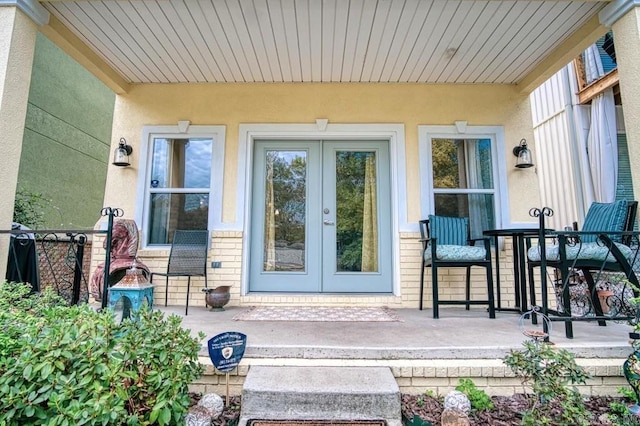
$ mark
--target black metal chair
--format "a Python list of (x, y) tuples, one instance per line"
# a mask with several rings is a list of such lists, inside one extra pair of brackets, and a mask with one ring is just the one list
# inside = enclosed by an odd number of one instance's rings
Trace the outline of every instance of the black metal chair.
[[(606, 325), (605, 319), (626, 319), (625, 315), (607, 318), (604, 314), (603, 307), (598, 299), (596, 285), (600, 275), (605, 272), (621, 272), (633, 285), (638, 286), (638, 280), (632, 267), (638, 252), (633, 246), (637, 246), (637, 233), (633, 232), (637, 214), (638, 201), (623, 201), (612, 203), (593, 203), (586, 216), (582, 230), (578, 231), (577, 223), (573, 223), (573, 231), (556, 231), (545, 229), (543, 215), (540, 216), (540, 233), (537, 246), (527, 242), (528, 273), (531, 286), (535, 286), (533, 268), (538, 267), (544, 269), (551, 267), (557, 271), (556, 285), (560, 302), (559, 310), (549, 309), (547, 305), (548, 292), (546, 272), (541, 270), (541, 277), (542, 314), (551, 315), (551, 319), (565, 321), (565, 335), (569, 338), (573, 337), (572, 320), (581, 319), (597, 320), (600, 325)], [(593, 307), (592, 317), (579, 318), (573, 315), (571, 309), (571, 287), (577, 285), (578, 276), (586, 282), (588, 303)], [(543, 239), (551, 239), (550, 243), (546, 243), (542, 246)]]
[[(495, 312), (490, 243), (489, 238), (471, 239), (469, 229), (468, 218), (447, 217), (430, 215), (428, 219), (419, 221), (422, 244), (423, 242), (419, 309), (423, 310), (423, 300), (425, 268), (430, 267), (432, 268), (433, 318), (439, 318), (439, 305), (465, 305), (467, 310), (472, 305), (488, 305), (490, 318), (495, 318)], [(438, 288), (438, 267), (466, 267), (466, 300), (440, 300)], [(470, 279), (472, 265), (486, 268), (487, 290), (487, 299), (481, 300), (471, 300)], [(483, 241), (484, 245), (478, 246), (474, 245), (475, 241)]]
[(167, 306), (168, 298), (168, 285), (170, 277), (188, 277), (185, 316), (188, 314), (189, 297), (190, 289), (190, 281), (192, 276), (204, 276), (205, 288), (208, 288), (207, 277), (207, 258), (209, 234), (207, 230), (175, 230), (166, 273), (152, 272), (150, 278), (152, 284), (154, 275), (165, 276), (165, 306)]

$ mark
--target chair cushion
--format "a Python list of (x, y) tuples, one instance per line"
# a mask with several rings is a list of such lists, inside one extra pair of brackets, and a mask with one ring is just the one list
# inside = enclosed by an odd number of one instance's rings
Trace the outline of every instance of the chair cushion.
[(467, 245), (468, 229), (468, 218), (450, 217), (443, 216), (429, 215), (429, 228), (430, 238), (437, 240), (438, 248), (442, 245), (464, 246)]
[[(578, 259), (581, 260), (592, 260), (605, 262), (605, 257), (607, 262), (616, 262), (615, 258), (609, 251), (608, 247), (600, 243), (593, 242), (569, 246), (566, 246), (566, 253), (567, 259), (572, 260)], [(554, 261), (560, 260), (559, 245), (546, 245), (546, 259)], [(539, 246), (532, 246), (527, 253), (528, 259), (532, 261), (541, 261), (541, 251)], [(631, 260), (633, 253), (632, 249), (625, 245), (619, 243), (615, 243), (625, 258)]]
[[(595, 202), (591, 204), (586, 216), (582, 231), (623, 231), (625, 224), (627, 214), (628, 204), (626, 200), (621, 200), (611, 203), (599, 203)], [(582, 241), (586, 243), (596, 242), (598, 237), (594, 234), (581, 236)], [(621, 236), (611, 236), (613, 241), (620, 242)]]
[[(436, 255), (438, 260), (449, 261), (481, 261), (486, 259), (486, 251), (484, 247), (479, 246), (457, 245), (442, 245), (438, 244), (436, 248)], [(431, 258), (431, 248), (429, 245), (424, 254), (425, 261), (430, 264)]]

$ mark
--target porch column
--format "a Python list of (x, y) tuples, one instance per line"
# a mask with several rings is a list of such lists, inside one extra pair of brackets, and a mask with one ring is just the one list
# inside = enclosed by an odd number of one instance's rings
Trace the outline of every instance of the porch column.
[[(2, 155), (0, 155), (0, 229), (10, 229), (12, 221), (14, 202), (21, 153), (34, 51), (38, 26), (44, 24), (48, 19), (48, 12), (35, 0), (0, 0), (0, 131)], [(9, 235), (2, 235), (0, 239), (0, 281), (5, 279)]]
[(599, 16), (601, 23), (613, 30), (620, 89), (622, 100), (631, 168), (634, 192), (636, 199), (640, 198), (640, 0), (614, 0), (601, 11)]

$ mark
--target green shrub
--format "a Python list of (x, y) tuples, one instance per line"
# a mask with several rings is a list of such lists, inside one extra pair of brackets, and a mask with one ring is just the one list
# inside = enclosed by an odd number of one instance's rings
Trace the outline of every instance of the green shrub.
[(464, 379), (460, 379), (458, 385), (455, 389), (463, 393), (468, 397), (470, 402), (473, 409), (480, 411), (485, 410), (489, 410), (495, 408), (489, 396), (486, 392), (482, 390), (477, 388), (475, 384), (471, 379), (466, 378)]
[(203, 368), (198, 362), (199, 340), (191, 337), (188, 330), (180, 328), (181, 319), (175, 315), (164, 319), (163, 313), (142, 309), (136, 319), (116, 324), (112, 310), (97, 312), (88, 305), (67, 307), (56, 303), (49, 295), (29, 295), (21, 285), (3, 283), (0, 287), (0, 380), (0, 424), (13, 425), (161, 425), (176, 424), (181, 421), (189, 405), (188, 385), (202, 374)]
[(530, 410), (523, 415), (523, 425), (552, 425), (556, 424), (581, 426), (588, 425), (589, 413), (580, 394), (576, 388), (568, 385), (584, 384), (589, 377), (583, 368), (576, 364), (573, 354), (565, 349), (556, 349), (547, 343), (524, 342), (524, 350), (513, 351), (505, 358), (504, 362), (521, 380), (526, 393), (526, 386), (530, 387), (534, 394)]
[(615, 401), (611, 402), (609, 412), (607, 417), (613, 426), (640, 426), (640, 417), (630, 412), (629, 406), (633, 405), (636, 399), (635, 391), (629, 387), (621, 387), (617, 390), (623, 396), (623, 401)]
[(47, 199), (40, 193), (34, 192), (24, 187), (20, 186), (16, 191), (14, 204), (13, 221), (34, 229), (41, 228), (44, 224), (45, 210), (51, 208), (51, 200)]

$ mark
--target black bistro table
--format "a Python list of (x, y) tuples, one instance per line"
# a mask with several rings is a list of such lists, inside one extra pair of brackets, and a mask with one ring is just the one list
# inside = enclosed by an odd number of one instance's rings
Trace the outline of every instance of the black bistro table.
[[(496, 251), (495, 260), (496, 282), (496, 311), (514, 311), (522, 314), (529, 310), (528, 299), (535, 303), (535, 289), (527, 287), (527, 281), (526, 254), (525, 241), (527, 237), (533, 237), (539, 235), (539, 230), (536, 228), (512, 228), (510, 229), (496, 229), (483, 231), (483, 236), (494, 238), (494, 246)], [(503, 308), (501, 304), (501, 294), (500, 267), (498, 249), (499, 237), (511, 237), (513, 250), (515, 308)]]

